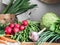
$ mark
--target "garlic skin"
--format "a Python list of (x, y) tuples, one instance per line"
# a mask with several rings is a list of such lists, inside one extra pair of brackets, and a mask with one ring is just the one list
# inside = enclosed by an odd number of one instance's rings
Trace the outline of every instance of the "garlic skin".
[(30, 32), (29, 37), (32, 41), (36, 42), (39, 38), (39, 35), (47, 29), (45, 28), (40, 31), (38, 32)]
[(37, 32), (31, 32), (29, 36), (30, 39), (35, 42), (39, 39), (39, 36)]

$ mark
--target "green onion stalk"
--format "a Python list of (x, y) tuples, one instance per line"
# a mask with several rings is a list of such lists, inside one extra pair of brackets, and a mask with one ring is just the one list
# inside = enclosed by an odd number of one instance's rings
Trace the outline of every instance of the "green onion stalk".
[[(30, 0), (19, 0), (13, 1), (15, 0), (10, 0), (10, 2), (8, 6), (4, 9), (2, 13), (4, 14), (8, 13), (13, 14), (18, 14), (16, 13), (20, 14), (25, 12), (30, 9), (34, 8), (34, 7), (38, 5), (34, 4), (30, 4), (30, 1), (29, 3)], [(14, 3), (13, 4), (13, 2), (14, 2)]]

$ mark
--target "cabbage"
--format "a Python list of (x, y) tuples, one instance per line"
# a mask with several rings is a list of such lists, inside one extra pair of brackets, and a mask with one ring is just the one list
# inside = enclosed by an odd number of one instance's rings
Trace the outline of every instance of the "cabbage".
[(40, 23), (41, 27), (49, 27), (56, 22), (57, 22), (58, 19), (59, 21), (59, 17), (54, 13), (50, 12), (51, 13), (47, 13), (42, 16)]

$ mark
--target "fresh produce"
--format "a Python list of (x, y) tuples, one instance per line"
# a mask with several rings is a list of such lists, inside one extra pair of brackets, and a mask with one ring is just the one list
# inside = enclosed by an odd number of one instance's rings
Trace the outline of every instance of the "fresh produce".
[(12, 28), (15, 26), (14, 22), (13, 24), (12, 22), (9, 26)]
[(6, 44), (6, 41), (4, 41), (0, 39), (0, 44)]
[(14, 0), (10, 0), (10, 1), (9, 5), (5, 8), (3, 12), (5, 12), (1, 14), (3, 14), (7, 12), (8, 9), (9, 11), (10, 6), (12, 6)]
[(20, 24), (15, 24), (15, 27), (18, 28), (20, 27)]
[(36, 41), (39, 39), (39, 35), (47, 29), (45, 28), (43, 29), (41, 30), (43, 31), (37, 32), (30, 32), (29, 38), (33, 41), (35, 42)]
[(15, 27), (18, 28), (20, 27), (20, 24), (15, 24)]
[(57, 14), (52, 13), (48, 13), (44, 15), (41, 20), (41, 26), (44, 27), (50, 28), (50, 31), (52, 31), (56, 33), (60, 34), (59, 31), (60, 33), (59, 29), (60, 30), (59, 28), (60, 24), (60, 20), (58, 16), (55, 15)]
[(12, 30), (12, 28), (8, 26), (5, 28), (5, 33), (7, 34), (11, 34)]
[[(44, 42), (48, 41), (49, 40), (49, 44), (48, 45), (51, 44), (52, 42), (57, 41), (58, 39), (60, 39), (60, 28), (59, 28), (60, 27), (60, 18), (58, 16), (57, 17), (55, 13), (47, 13), (47, 14), (43, 15), (42, 19), (41, 18), (40, 27), (44, 27), (41, 29), (46, 28), (46, 31), (43, 32), (39, 35), (40, 36), (39, 40), (37, 41), (36, 45), (38, 45), (39, 42), (40, 44), (44, 44)], [(49, 39), (50, 39), (50, 40)]]
[(22, 21), (22, 24), (25, 26), (29, 25), (28, 24), (28, 22), (29, 21), (26, 20)]
[(20, 28), (23, 29), (23, 30), (18, 33), (14, 33), (16, 34), (10, 37), (13, 39), (21, 42), (25, 41), (23, 42), (29, 42), (30, 41), (29, 37), (29, 33), (32, 31), (37, 31), (38, 32), (40, 30), (39, 25), (39, 23), (34, 21), (28, 21), (28, 25), (24, 26), (22, 22), (23, 27), (22, 25)]
[(16, 26), (13, 30), (14, 34), (15, 33), (19, 32), (19, 28), (16, 28)]
[[(25, 25), (26, 27), (28, 25), (28, 21), (26, 20), (23, 20), (22, 23), (22, 24), (15, 23), (11, 23), (7, 26), (5, 28), (5, 33), (7, 34), (9, 34), (12, 35), (10, 34), (14, 35), (16, 33), (21, 31), (25, 29)], [(24, 21), (24, 24), (23, 22)]]
[[(6, 24), (2, 24), (2, 23), (0, 23), (0, 36), (2, 36), (5, 35), (4, 27), (5, 28)], [(7, 24), (8, 24), (8, 23)]]
[(3, 36), (1, 37), (0, 38), (1, 40), (14, 43), (15, 42), (17, 41), (15, 40), (13, 40), (9, 38)]
[(10, 2), (8, 6), (3, 10), (2, 14), (10, 13), (11, 14), (17, 14), (17, 15), (27, 11), (28, 10), (33, 8), (37, 5), (36, 4), (32, 4), (32, 6), (29, 1), (31, 0), (19, 0), (13, 1), (15, 0), (10, 0)]
[[(10, 38), (18, 41), (30, 41), (30, 39), (29, 39), (29, 32), (31, 32), (31, 31), (38, 31), (40, 29), (38, 26), (39, 26), (39, 23), (34, 21), (23, 20), (22, 22), (18, 22), (18, 23), (9, 23), (9, 24), (8, 23), (7, 24), (0, 24), (0, 26), (2, 30), (1, 30), (1, 33), (0, 34), (2, 34), (3, 33), (3, 35), (0, 35), (0, 38), (3, 38), (3, 36), (11, 37)], [(4, 31), (2, 32), (2, 31)], [(4, 33), (3, 32), (4, 32)]]
[(58, 19), (59, 21), (59, 17), (55, 15), (57, 14), (51, 12), (49, 13), (47, 13), (42, 16), (40, 23), (41, 27), (49, 27), (56, 22), (57, 22)]
[(22, 24), (19, 29), (22, 30), (26, 29), (25, 28), (24, 24), (23, 26)]

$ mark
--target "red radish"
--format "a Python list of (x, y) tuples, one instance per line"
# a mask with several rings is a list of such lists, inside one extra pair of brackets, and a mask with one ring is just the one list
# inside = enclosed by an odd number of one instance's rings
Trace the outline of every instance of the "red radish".
[(23, 25), (21, 25), (19, 29), (22, 30), (24, 30), (25, 26)]
[(18, 28), (20, 27), (20, 24), (15, 24), (15, 27)]
[(12, 22), (9, 26), (12, 28), (15, 26), (14, 22), (13, 24)]
[(26, 26), (28, 25), (28, 21), (27, 20), (23, 20), (22, 23), (25, 27)]
[(13, 30), (14, 34), (15, 33), (19, 32), (19, 28), (16, 28), (16, 26)]
[(5, 33), (7, 34), (11, 34), (12, 30), (12, 28), (7, 26), (5, 29)]

